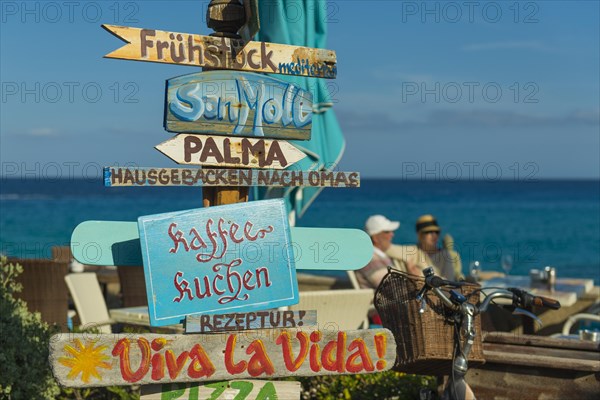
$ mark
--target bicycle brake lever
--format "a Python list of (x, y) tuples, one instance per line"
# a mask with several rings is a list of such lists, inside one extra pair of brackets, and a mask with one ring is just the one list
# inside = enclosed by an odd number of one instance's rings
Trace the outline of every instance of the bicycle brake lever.
[(533, 319), (538, 325), (538, 327), (542, 327), (543, 323), (536, 315), (529, 311), (521, 308), (516, 306), (513, 312), (513, 315), (524, 315), (529, 317)]
[(422, 297), (420, 301), (421, 303), (419, 310), (420, 315), (421, 314), (424, 314), (426, 312), (427, 306), (426, 301), (424, 297)]

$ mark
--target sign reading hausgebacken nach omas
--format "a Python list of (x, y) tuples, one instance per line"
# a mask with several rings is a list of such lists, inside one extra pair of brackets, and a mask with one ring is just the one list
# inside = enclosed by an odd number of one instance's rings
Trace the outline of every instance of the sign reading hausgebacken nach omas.
[(221, 206), (139, 217), (138, 222), (148, 300), (151, 326), (162, 326), (180, 322), (185, 316), (202, 313), (217, 313), (260, 310), (295, 304), (299, 301), (293, 253), (288, 222), (283, 201), (279, 199)]
[(165, 129), (172, 132), (183, 133), (198, 133), (306, 140), (310, 139), (312, 120), (312, 94), (292, 84), (261, 74), (226, 71), (209, 71), (172, 78), (167, 81), (167, 90), (165, 116)]

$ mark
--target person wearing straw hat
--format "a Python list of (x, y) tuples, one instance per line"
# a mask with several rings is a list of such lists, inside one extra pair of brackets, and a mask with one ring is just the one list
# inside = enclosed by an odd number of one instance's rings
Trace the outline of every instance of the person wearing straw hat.
[(382, 279), (387, 274), (388, 266), (406, 272), (408, 268), (405, 262), (400, 258), (385, 253), (393, 246), (392, 241), (395, 232), (400, 226), (400, 221), (391, 221), (382, 215), (373, 215), (368, 218), (365, 224), (365, 230), (370, 237), (373, 244), (373, 255), (371, 261), (364, 267), (356, 272), (356, 276), (360, 286), (363, 288), (377, 288)]
[(416, 265), (419, 270), (432, 266), (437, 274), (447, 279), (456, 280), (463, 278), (462, 273), (462, 266), (459, 254), (453, 248), (453, 240), (450, 235), (446, 235), (443, 241), (444, 247), (440, 248), (438, 245), (441, 232), (441, 229), (435, 217), (428, 214), (419, 217), (416, 222), (417, 246), (390, 246), (386, 252), (389, 257), (403, 259), (408, 265)]

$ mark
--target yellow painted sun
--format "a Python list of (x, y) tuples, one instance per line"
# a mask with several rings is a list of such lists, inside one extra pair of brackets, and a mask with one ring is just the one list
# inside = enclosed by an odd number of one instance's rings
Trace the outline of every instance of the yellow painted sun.
[(95, 346), (95, 341), (87, 341), (84, 346), (79, 339), (74, 339), (75, 346), (67, 345), (64, 346), (64, 352), (69, 354), (69, 357), (60, 357), (58, 360), (61, 364), (72, 369), (67, 376), (68, 379), (74, 379), (81, 373), (82, 375), (81, 380), (85, 383), (89, 383), (91, 375), (101, 381), (101, 376), (98, 370), (100, 368), (111, 369), (111, 364), (105, 361), (111, 358), (104, 353), (108, 346)]

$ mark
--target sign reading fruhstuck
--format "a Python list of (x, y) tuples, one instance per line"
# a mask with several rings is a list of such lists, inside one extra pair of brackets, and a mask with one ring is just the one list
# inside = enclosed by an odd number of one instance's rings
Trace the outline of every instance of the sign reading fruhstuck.
[(298, 303), (298, 291), (289, 225), (283, 200), (277, 199), (174, 212), (140, 217), (138, 221), (148, 300), (151, 326), (162, 326), (180, 322), (185, 316), (202, 313), (245, 312), (279, 307)]

